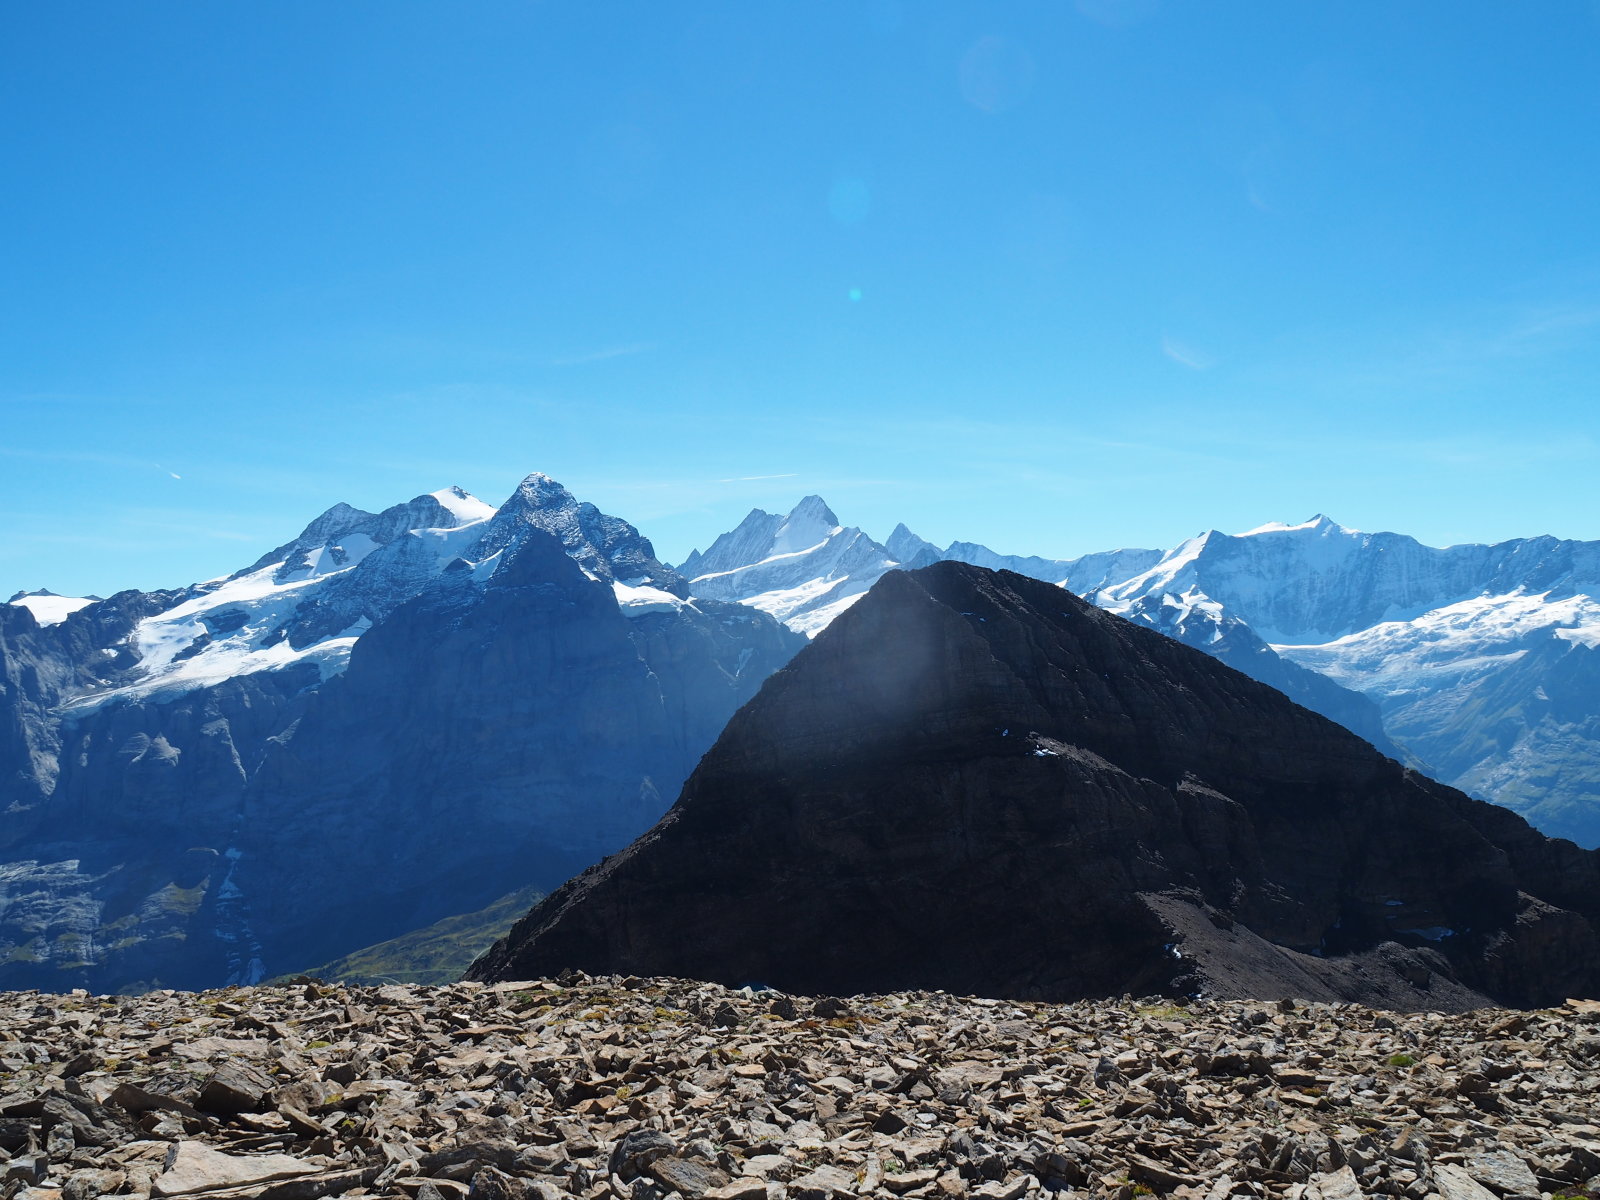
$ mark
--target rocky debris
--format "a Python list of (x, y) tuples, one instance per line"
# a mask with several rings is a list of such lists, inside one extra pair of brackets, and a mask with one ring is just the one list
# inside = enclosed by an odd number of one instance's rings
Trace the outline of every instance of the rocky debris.
[(1600, 1190), (1600, 1002), (1577, 1001), (1546, 1011), (1394, 1014), (1342, 1003), (1130, 1000), (1046, 1004), (958, 998), (942, 993), (810, 998), (673, 980), (572, 975), (558, 981), (348, 988), (317, 984), (121, 997), (4, 993), (0, 1005), (0, 1200), (92, 1200), (103, 1195), (193, 1200), (315, 1200), (338, 1196), (428, 1200), (835, 1200), (859, 1196), (1022, 1200), (1064, 1190), (1117, 1200), (1160, 1194), (1182, 1200), (1559, 1200), (1586, 1200)]

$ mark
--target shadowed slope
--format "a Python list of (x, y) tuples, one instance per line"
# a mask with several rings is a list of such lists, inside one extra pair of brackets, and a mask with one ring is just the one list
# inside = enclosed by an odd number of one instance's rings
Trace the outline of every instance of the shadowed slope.
[(1599, 970), (1596, 855), (1538, 836), (1519, 819), (1410, 772), (1351, 734), (1204, 654), (1087, 605), (1062, 589), (1013, 574), (946, 562), (915, 572), (892, 572), (735, 715), (666, 818), (633, 846), (555, 892), (473, 967), (472, 978), (521, 978), (567, 967), (765, 983), (796, 991), (878, 991), (918, 987), (1046, 999), (1166, 989), (1363, 999), (1392, 1006), (1461, 1007), (1489, 998), (1520, 1004), (1595, 992)]

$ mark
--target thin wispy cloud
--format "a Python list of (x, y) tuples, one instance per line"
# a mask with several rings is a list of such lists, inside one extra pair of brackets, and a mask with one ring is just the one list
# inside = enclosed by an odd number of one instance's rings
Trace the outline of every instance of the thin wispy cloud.
[(719, 479), (715, 482), (722, 483), (750, 482), (792, 478), (798, 477), (799, 473), (783, 473), (779, 474), (755, 475)]
[(553, 358), (548, 361), (550, 366), (561, 367), (568, 367), (585, 365), (644, 354), (657, 348), (658, 342), (641, 342), (603, 348), (573, 355)]
[(164, 473), (174, 480), (181, 480), (182, 476), (172, 471), (159, 462), (133, 457), (92, 452), (46, 451), (23, 448), (0, 447), (0, 456), (36, 462), (71, 464), (83, 464), (139, 470), (152, 470)]
[(1161, 340), (1161, 352), (1169, 359), (1187, 368), (1197, 371), (1206, 371), (1215, 365), (1215, 359), (1192, 346), (1177, 340), (1164, 333)]
[(1541, 308), (1525, 314), (1490, 341), (1490, 353), (1510, 357), (1565, 348), (1575, 334), (1579, 336), (1600, 327), (1600, 306), (1581, 304)]

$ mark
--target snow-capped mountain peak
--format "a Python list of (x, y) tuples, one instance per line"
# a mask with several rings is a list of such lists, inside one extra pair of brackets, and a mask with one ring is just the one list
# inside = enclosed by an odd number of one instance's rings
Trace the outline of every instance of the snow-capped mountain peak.
[(1307, 532), (1324, 536), (1343, 534), (1358, 534), (1362, 531), (1343, 526), (1322, 514), (1317, 514), (1308, 520), (1297, 524), (1291, 524), (1280, 522), (1269, 522), (1234, 536), (1249, 537), (1266, 534)]
[(481, 522), (493, 514), (494, 509), (461, 489), (453, 487), (421, 495), (373, 514), (340, 501), (318, 516), (293, 540), (268, 552), (238, 575), (248, 574), (272, 563), (282, 563), (285, 576), (312, 566), (312, 561), (323, 549), (338, 548), (339, 566), (348, 565), (347, 557), (387, 544), (413, 529), (456, 529)]
[(601, 513), (593, 504), (578, 501), (562, 484), (537, 471), (526, 477), (504, 504), (484, 526), (482, 535), (467, 556), (474, 562), (484, 562), (522, 540), (528, 529), (542, 530), (560, 541), (567, 554), (595, 579), (653, 588), (680, 597), (686, 593), (682, 577), (657, 558), (651, 543), (626, 521)]
[(818, 545), (842, 529), (838, 518), (819, 495), (809, 495), (801, 500), (787, 516), (774, 535), (772, 547), (772, 554), (796, 553)]
[(532, 529), (552, 535), (592, 578), (610, 583), (623, 610), (631, 616), (683, 605), (684, 581), (656, 559), (649, 543), (629, 524), (577, 500), (559, 483), (537, 472), (527, 477), (498, 511), (459, 487), (446, 487), (373, 514), (341, 502), (316, 517), (299, 536), (231, 576), (190, 587), (162, 610), (139, 621), (128, 644), (136, 664), (69, 702), (71, 708), (97, 707), (112, 698), (178, 694), (234, 677), (309, 662), (325, 677), (341, 672), (357, 639), (401, 604), (419, 594), (459, 559), (473, 566), (478, 579), (493, 573), (508, 548), (521, 546)]
[(694, 551), (681, 566), (692, 595), (743, 602), (771, 615), (798, 631), (814, 637), (837, 614), (856, 601), (882, 574), (898, 565), (896, 558), (856, 527), (844, 527), (821, 496), (811, 495), (802, 499), (786, 516), (753, 509), (735, 529), (718, 537), (704, 553)]

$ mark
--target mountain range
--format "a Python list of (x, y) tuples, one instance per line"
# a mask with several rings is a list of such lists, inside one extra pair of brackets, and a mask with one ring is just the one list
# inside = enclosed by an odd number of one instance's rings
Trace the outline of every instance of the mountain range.
[(841, 523), (819, 497), (811, 496), (786, 517), (757, 511), (682, 565), (691, 594), (739, 600), (812, 637), (889, 570), (947, 560), (1010, 571), (1064, 586), (1100, 606), (1219, 658), (1366, 738), (1387, 753), (1471, 794), (1511, 807), (1547, 833), (1600, 846), (1600, 543), (1542, 537), (1434, 549), (1400, 533), (1360, 533), (1320, 516), (1299, 525), (1269, 524), (1234, 536), (1211, 530), (1170, 550), (1120, 549), (1063, 560), (998, 554), (981, 545), (957, 541), (942, 549), (899, 525), (882, 544)]
[(372, 514), (342, 504), (314, 519), (301, 534), (233, 575), (174, 591), (123, 592), (41, 621), (35, 604), (0, 605), (0, 985), (109, 990), (246, 983), (319, 963), (489, 903), (522, 887), (547, 890), (652, 824), (729, 717), (804, 640), (752, 608), (694, 597), (631, 525), (601, 513), (543, 475), (530, 475), (498, 509), (450, 488)]
[(486, 906), (519, 889), (549, 890), (653, 825), (734, 712), (801, 648), (893, 571), (947, 561), (1032, 576), (1206, 652), (1359, 734), (1392, 758), (1525, 814), (1544, 831), (1600, 844), (1600, 602), (1600, 544), (1542, 538), (1435, 550), (1397, 534), (1360, 534), (1325, 519), (1194, 538), (1171, 550), (1121, 549), (1064, 560), (1000, 554), (972, 542), (935, 546), (900, 525), (882, 543), (840, 521), (819, 496), (782, 515), (758, 511), (673, 569), (637, 530), (534, 473), (498, 508), (450, 487), (372, 513), (336, 504), (292, 539), (229, 576), (170, 590), (78, 598), (20, 592), (0, 613), (0, 986), (123, 988), (237, 983), (307, 968)]
[(915, 990), (1054, 1001), (1133, 994), (1340, 1000), (1404, 1009), (1547, 1005), (1600, 990), (1600, 853), (1542, 836), (1505, 809), (1469, 798), (1389, 759), (1346, 730), (1207, 655), (1090, 605), (1056, 586), (1015, 574), (948, 562), (883, 577), (737, 713), (655, 829), (544, 900), (468, 972), (481, 981), (538, 978), (573, 968), (599, 974), (669, 975), (827, 995)]

